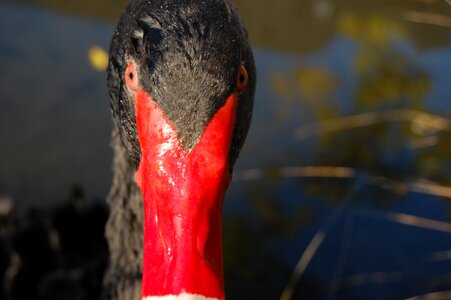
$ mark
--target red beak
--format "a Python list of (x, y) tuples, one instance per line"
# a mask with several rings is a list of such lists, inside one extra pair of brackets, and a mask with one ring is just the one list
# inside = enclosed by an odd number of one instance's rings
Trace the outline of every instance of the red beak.
[[(222, 108), (218, 110), (207, 126), (198, 143), (193, 149), (184, 150), (177, 137), (177, 133), (172, 124), (167, 120), (162, 111), (146, 92), (140, 89), (135, 94), (136, 121), (142, 157), (136, 176), (136, 180), (142, 192), (144, 201), (144, 248), (142, 297), (174, 295), (197, 295), (215, 299), (224, 299), (222, 249), (222, 205), (224, 194), (230, 182), (229, 153), (234, 126), (237, 97), (236, 92), (229, 96)], [(197, 299), (188, 296), (182, 299)]]

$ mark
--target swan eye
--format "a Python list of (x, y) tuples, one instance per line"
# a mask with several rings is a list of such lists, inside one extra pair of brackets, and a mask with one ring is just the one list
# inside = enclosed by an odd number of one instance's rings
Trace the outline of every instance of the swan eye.
[(241, 93), (246, 88), (248, 81), (248, 74), (246, 69), (244, 66), (240, 66), (237, 78), (236, 87), (238, 92)]
[(130, 90), (135, 91), (138, 89), (138, 76), (135, 64), (133, 63), (129, 63), (127, 66), (127, 67), (124, 74), (125, 80), (126, 85)]

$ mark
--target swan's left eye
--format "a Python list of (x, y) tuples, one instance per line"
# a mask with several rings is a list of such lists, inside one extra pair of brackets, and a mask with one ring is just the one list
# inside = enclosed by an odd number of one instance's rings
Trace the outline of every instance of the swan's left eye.
[(237, 78), (236, 87), (238, 92), (241, 93), (246, 88), (248, 81), (248, 74), (246, 69), (244, 66), (240, 66)]
[(138, 89), (138, 77), (136, 67), (134, 63), (129, 63), (127, 66), (124, 74), (125, 80), (126, 85), (130, 90), (135, 91)]

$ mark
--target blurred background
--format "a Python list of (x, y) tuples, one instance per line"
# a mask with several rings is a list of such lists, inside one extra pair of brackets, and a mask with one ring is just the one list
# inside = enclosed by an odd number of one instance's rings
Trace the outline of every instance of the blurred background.
[[(258, 81), (253, 122), (247, 141), (235, 169), (234, 180), (225, 200), (224, 234), (226, 290), (229, 299), (451, 299), (451, 0), (235, 0), (248, 27), (258, 69)], [(97, 299), (108, 255), (103, 229), (108, 213), (105, 199), (110, 185), (112, 152), (109, 146), (111, 124), (106, 83), (106, 53), (115, 24), (127, 0), (12, 0), (0, 2), (0, 280), (1, 288), (0, 299)]]

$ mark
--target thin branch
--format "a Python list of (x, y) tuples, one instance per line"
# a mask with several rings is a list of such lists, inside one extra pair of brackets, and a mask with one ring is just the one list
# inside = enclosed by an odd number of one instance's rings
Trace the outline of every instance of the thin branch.
[(347, 217), (343, 234), (343, 240), (340, 247), (339, 253), (332, 280), (330, 286), (328, 299), (334, 299), (340, 286), (343, 280), (341, 279), (345, 269), (345, 265), (348, 253), (351, 246), (352, 235), (353, 225), (353, 216), (352, 214)]
[(389, 221), (401, 224), (415, 227), (419, 228), (432, 230), (447, 233), (451, 233), (451, 223), (417, 216), (408, 214), (398, 213), (392, 212), (382, 213), (378, 211), (372, 210), (367, 210), (359, 209), (354, 211), (354, 213), (359, 215), (364, 216), (375, 218), (380, 218), (385, 219)]
[(296, 266), (279, 300), (289, 300), (291, 299), (295, 289), (303, 274), (307, 268), (314, 255), (322, 243), (325, 237), (325, 233), (320, 229), (314, 236), (303, 253)]
[(389, 282), (398, 282), (402, 280), (402, 272), (395, 271), (393, 272), (376, 272), (356, 274), (342, 279), (341, 282), (342, 285), (348, 287), (352, 287), (365, 285), (372, 284), (383, 284)]
[(436, 146), (438, 143), (438, 137), (436, 136), (431, 136), (424, 138), (415, 140), (410, 142), (410, 147), (414, 149), (417, 149), (431, 147)]
[(260, 179), (266, 178), (265, 170), (256, 168), (254, 169), (238, 170), (233, 173), (233, 182), (251, 181), (262, 180)]
[[(234, 182), (261, 180), (275, 175), (281, 178), (291, 178), (295, 177), (312, 178), (336, 178), (347, 179), (354, 178), (357, 173), (356, 169), (347, 167), (319, 166), (297, 166), (293, 167), (284, 167), (272, 169), (252, 169), (237, 171), (234, 174)], [(386, 177), (365, 174), (368, 183), (375, 185), (382, 188), (394, 191), (401, 194), (408, 192), (412, 192), (446, 198), (451, 198), (451, 187), (423, 179), (419, 179), (407, 181), (394, 180)]]
[(447, 250), (445, 251), (441, 251), (435, 252), (427, 256), (426, 260), (430, 262), (438, 262), (447, 261), (451, 260), (451, 250)]
[(355, 170), (351, 168), (345, 167), (318, 166), (306, 166), (304, 167), (283, 167), (279, 169), (280, 175), (282, 177), (319, 177), (328, 178), (332, 177), (337, 178), (351, 178), (355, 176)]
[(390, 212), (385, 215), (385, 217), (387, 220), (411, 226), (443, 232), (447, 233), (451, 233), (451, 223), (436, 220), (432, 219), (414, 216), (414, 215)]
[(345, 117), (337, 118), (305, 125), (304, 125), (297, 129), (294, 134), (294, 139), (301, 140), (316, 134), (321, 134), (355, 128), (368, 126), (380, 123), (395, 122), (408, 121), (418, 125), (437, 130), (442, 130), (451, 131), (451, 122), (447, 118), (411, 109), (399, 109), (387, 111), (364, 113)]
[[(403, 15), (404, 18), (409, 21), (417, 23), (433, 25), (451, 28), (451, 18), (444, 15), (431, 13), (427, 13), (416, 11), (406, 11)], [(449, 5), (451, 2), (450, 0), (445, 0)]]
[(335, 208), (331, 214), (326, 220), (321, 229), (317, 231), (300, 258), (295, 268), (292, 273), (286, 286), (281, 295), (280, 300), (289, 300), (291, 299), (295, 289), (303, 275), (318, 249), (324, 240), (331, 226), (342, 213), (360, 189), (361, 184), (358, 180), (351, 188), (340, 205)]
[(447, 186), (440, 185), (436, 183), (425, 181), (416, 181), (410, 183), (410, 191), (419, 193), (432, 195), (447, 198), (451, 198), (451, 187)]
[(434, 292), (416, 296), (405, 299), (407, 300), (438, 300), (451, 299), (451, 291), (441, 291), (437, 292)]
[(353, 178), (356, 172), (355, 169), (346, 167), (320, 166), (295, 166), (293, 167), (283, 167), (272, 169), (251, 169), (235, 171), (234, 174), (234, 181), (249, 181), (260, 180), (272, 176), (276, 175), (281, 178), (306, 177), (329, 178)]

